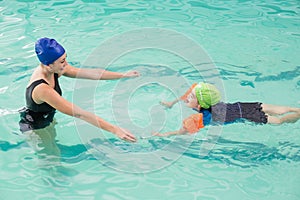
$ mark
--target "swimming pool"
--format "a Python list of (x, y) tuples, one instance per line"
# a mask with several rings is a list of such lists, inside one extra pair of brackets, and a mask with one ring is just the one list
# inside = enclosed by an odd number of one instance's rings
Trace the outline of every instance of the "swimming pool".
[[(257, 126), (250, 123), (226, 125), (215, 133), (213, 128), (205, 128), (195, 135), (166, 138), (151, 137), (151, 132), (159, 130), (168, 131), (179, 128), (182, 118), (193, 112), (180, 103), (171, 110), (165, 110), (158, 105), (159, 100), (170, 100), (184, 92), (188, 84), (202, 80), (216, 80), (223, 89), (225, 101), (259, 101), (281, 105), (300, 106), (299, 91), (300, 85), (299, 46), (300, 42), (299, 25), (299, 1), (202, 1), (125, 1), (81, 0), (56, 1), (4, 0), (0, 2), (1, 49), (0, 54), (0, 112), (1, 120), (0, 131), (0, 199), (225, 199), (300, 199), (299, 174), (300, 148), (299, 123), (279, 126)], [(24, 91), (31, 73), (38, 63), (33, 50), (34, 40), (44, 36), (56, 38), (67, 50), (69, 62), (78, 67), (101, 67), (116, 71), (139, 70), (143, 76), (136, 79), (93, 82), (60, 78), (64, 97), (112, 122), (129, 129), (140, 139), (134, 144), (128, 144), (70, 117), (57, 113), (57, 144), (61, 150), (63, 168), (57, 171), (43, 170), (39, 165), (39, 161), (32, 148), (28, 146), (18, 129), (19, 116), (17, 110), (24, 105)]]

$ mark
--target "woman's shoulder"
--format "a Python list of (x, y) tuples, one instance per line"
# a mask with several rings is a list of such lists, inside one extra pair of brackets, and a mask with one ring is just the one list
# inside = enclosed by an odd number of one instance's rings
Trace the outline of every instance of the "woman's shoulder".
[(31, 86), (31, 85), (35, 85), (36, 83), (41, 84), (39, 83), (44, 83), (50, 86), (54, 86), (56, 81), (60, 76), (59, 74), (54, 73), (54, 79), (53, 77), (48, 80), (49, 79), (45, 78), (43, 74), (35, 71), (32, 75), (27, 86), (27, 88)]
[(39, 79), (31, 81), (30, 81), (26, 88), (28, 89), (29, 88), (33, 87), (34, 88), (42, 83), (44, 83), (48, 85), (50, 85), (43, 79)]
[(29, 88), (33, 86), (35, 87), (40, 84), (43, 83), (48, 84), (49, 86), (49, 84), (45, 79), (41, 77), (36, 77), (38, 78), (34, 78), (30, 79), (30, 80), (27, 86), (25, 87), (28, 88)]
[(27, 85), (27, 88), (34, 84), (35, 82), (40, 81), (44, 79), (40, 72), (38, 68), (36, 68), (33, 72)]

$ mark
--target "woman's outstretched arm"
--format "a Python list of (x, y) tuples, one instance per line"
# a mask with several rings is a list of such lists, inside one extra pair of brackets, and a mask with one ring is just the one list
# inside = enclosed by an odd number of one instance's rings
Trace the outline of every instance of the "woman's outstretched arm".
[(94, 80), (110, 80), (124, 78), (130, 78), (137, 77), (140, 75), (139, 72), (135, 71), (131, 71), (123, 73), (109, 71), (102, 69), (93, 69), (77, 68), (67, 64), (62, 75), (73, 78), (91, 79)]
[(40, 84), (33, 90), (33, 94), (32, 95), (34, 99), (39, 101), (41, 102), (45, 102), (57, 110), (65, 114), (76, 117), (85, 121), (99, 128), (103, 129), (112, 133), (124, 140), (132, 142), (135, 142), (136, 140), (135, 136), (128, 131), (115, 125), (111, 124), (98, 116), (92, 113), (82, 109), (74, 104), (73, 104), (62, 97), (52, 88), (49, 85), (45, 84)]

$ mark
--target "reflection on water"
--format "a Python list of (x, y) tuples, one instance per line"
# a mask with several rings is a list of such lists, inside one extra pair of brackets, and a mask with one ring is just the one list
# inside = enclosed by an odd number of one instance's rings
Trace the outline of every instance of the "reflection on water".
[(228, 165), (238, 166), (243, 168), (254, 167), (261, 165), (268, 165), (272, 162), (278, 161), (299, 162), (300, 160), (300, 146), (291, 142), (280, 142), (278, 147), (270, 147), (264, 144), (260, 143), (246, 142), (242, 142), (229, 140), (222, 138), (218, 138), (215, 148), (210, 151), (207, 156), (201, 157), (198, 153), (197, 147), (203, 142), (199, 141), (194, 141), (189, 149), (184, 155), (189, 156), (193, 158), (218, 161), (222, 162)]
[[(253, 82), (250, 83), (254, 86), (254, 82), (268, 82), (273, 81), (292, 80), (297, 79), (300, 75), (300, 66), (295, 66), (294, 69), (288, 70), (283, 71), (285, 70), (280, 71), (275, 75), (266, 75), (262, 73), (255, 71), (252, 66), (240, 66), (232, 64), (226, 63), (216, 62), (215, 64), (218, 66), (222, 66), (219, 70), (221, 78), (225, 80), (232, 79), (237, 79), (242, 76), (248, 77), (249, 78), (253, 77)], [(180, 70), (183, 71), (189, 69), (189, 67), (187, 67)], [(189, 72), (189, 76), (192, 76), (194, 72)], [(181, 74), (185, 75), (185, 72)]]
[(288, 80), (293, 80), (299, 77), (300, 75), (300, 66), (296, 66), (296, 68), (292, 70), (286, 71), (282, 71), (277, 74), (279, 75), (273, 75), (263, 76), (262, 74), (258, 74), (260, 75), (256, 77), (255, 81), (271, 81)]
[[(69, 146), (57, 143), (57, 145), (61, 152), (61, 163), (78, 163), (84, 160), (100, 160), (103, 165), (113, 166), (112, 165), (117, 166), (119, 164), (108, 159), (111, 155), (99, 152), (94, 155), (95, 150), (92, 146), (102, 147), (106, 148), (108, 144), (112, 145), (117, 149), (133, 153), (146, 152), (151, 152), (163, 148), (168, 144), (172, 153), (183, 152), (183, 156), (187, 156), (196, 159), (221, 162), (229, 166), (235, 166), (243, 168), (256, 167), (262, 165), (268, 165), (275, 161), (300, 162), (300, 146), (291, 142), (280, 142), (277, 147), (270, 147), (262, 143), (246, 142), (235, 141), (222, 138), (219, 138), (214, 148), (205, 156), (199, 155), (199, 148), (204, 141), (195, 139), (186, 151), (182, 149), (187, 146), (183, 144), (188, 141), (181, 138), (177, 138), (171, 144), (168, 139), (160, 138), (151, 139), (147, 141), (148, 145), (143, 145), (127, 143), (113, 138), (104, 140), (96, 138), (86, 145), (78, 144)], [(14, 149), (28, 148), (28, 145), (23, 141), (16, 144), (11, 144), (5, 141), (0, 141), (0, 149), (3, 151), (8, 151)], [(71, 173), (66, 169), (60, 171), (69, 177)], [(209, 142), (207, 139), (205, 142)]]

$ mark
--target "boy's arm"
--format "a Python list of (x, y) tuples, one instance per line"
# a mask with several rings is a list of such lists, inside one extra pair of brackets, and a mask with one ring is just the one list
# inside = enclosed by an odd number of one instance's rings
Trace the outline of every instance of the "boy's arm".
[(174, 104), (175, 104), (181, 100), (182, 99), (177, 99), (171, 102), (169, 102), (161, 101), (160, 104), (168, 108), (172, 108)]
[(195, 88), (197, 84), (198, 83), (194, 83), (186, 92), (184, 95), (177, 99), (171, 102), (167, 102), (161, 101), (160, 104), (168, 108), (172, 108), (173, 105), (180, 101), (180, 100), (185, 101), (190, 93), (192, 92), (193, 88)]
[(160, 133), (156, 132), (158, 133), (153, 133), (154, 136), (159, 136), (163, 137), (173, 135), (180, 135), (188, 133), (188, 131), (182, 127), (181, 129), (174, 131), (164, 133)]
[(197, 132), (202, 128), (204, 127), (203, 120), (203, 114), (201, 113), (196, 113), (198, 114), (193, 114), (184, 120), (183, 123), (182, 128), (176, 131), (174, 131), (163, 133), (155, 133), (152, 135), (158, 136), (162, 136), (177, 135), (184, 134), (188, 133), (193, 134)]

